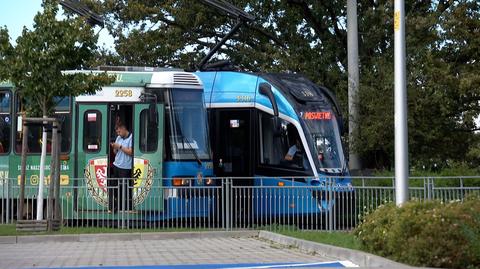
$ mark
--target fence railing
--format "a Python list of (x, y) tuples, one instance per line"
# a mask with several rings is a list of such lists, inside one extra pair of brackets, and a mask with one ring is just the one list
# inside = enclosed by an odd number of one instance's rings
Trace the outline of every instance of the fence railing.
[[(84, 179), (70, 179), (67, 185), (62, 185), (60, 189), (60, 200), (55, 202), (61, 203), (62, 222), (64, 227), (110, 227), (126, 229), (256, 229), (260, 228), (273, 229), (280, 227), (319, 230), (349, 230), (355, 227), (364, 215), (381, 205), (395, 200), (394, 178), (364, 177), (353, 177), (348, 185), (343, 178), (329, 177), (312, 183), (306, 178), (222, 178), (208, 179), (208, 185), (206, 179), (154, 179), (147, 182), (136, 179), (118, 179), (98, 180), (93, 183)], [(445, 202), (464, 199), (467, 195), (480, 194), (480, 177), (425, 177), (409, 179), (409, 198), (422, 201), (436, 199)], [(24, 203), (23, 219), (36, 219), (36, 210), (38, 185), (26, 184), (25, 189), (25, 198), (22, 202), (18, 200), (19, 188), (17, 179), (0, 179), (0, 224), (13, 223), (17, 220), (19, 203)], [(46, 184), (44, 199), (48, 199), (48, 184)], [(48, 208), (44, 208), (44, 218), (48, 218)]]

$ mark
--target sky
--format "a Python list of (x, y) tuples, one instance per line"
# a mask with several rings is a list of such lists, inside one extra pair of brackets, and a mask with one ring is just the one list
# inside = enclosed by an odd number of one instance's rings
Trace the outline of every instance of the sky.
[[(33, 29), (33, 18), (41, 9), (41, 0), (0, 0), (0, 26), (6, 26), (9, 32), (12, 44), (22, 32), (24, 26), (31, 30)], [(102, 29), (100, 33), (98, 45), (113, 49), (113, 38), (108, 33), (107, 29)], [(95, 34), (101, 29), (97, 26), (95, 30)]]

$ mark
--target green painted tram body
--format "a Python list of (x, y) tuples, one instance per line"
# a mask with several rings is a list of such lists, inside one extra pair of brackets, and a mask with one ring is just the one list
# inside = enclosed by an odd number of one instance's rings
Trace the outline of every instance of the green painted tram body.
[[(108, 201), (106, 179), (109, 163), (109, 144), (115, 136), (108, 130), (113, 128), (112, 112), (115, 107), (124, 108), (131, 118), (130, 124), (133, 132), (134, 158), (133, 173), (135, 177), (132, 202), (136, 211), (155, 212), (161, 215), (164, 210), (164, 192), (162, 180), (164, 176), (164, 139), (165, 103), (159, 100), (155, 102), (148, 99), (148, 92), (159, 93), (166, 91), (189, 90), (203, 91), (203, 86), (196, 76), (189, 73), (177, 71), (147, 72), (107, 72), (116, 78), (115, 82), (102, 88), (92, 95), (85, 95), (69, 98), (69, 104), (56, 107), (55, 116), (64, 117), (66, 126), (62, 126), (61, 183), (62, 215), (64, 219), (118, 219), (118, 214), (108, 212)], [(10, 145), (0, 152), (0, 199), (18, 197), (21, 166), (21, 146), (18, 142), (20, 135), (21, 117), (16, 113), (21, 110), (14, 85), (5, 81), (0, 83), (1, 108), (0, 112), (2, 123), (10, 127)], [(31, 201), (38, 195), (40, 152), (27, 154), (25, 194)], [(155, 129), (147, 125), (152, 123), (151, 114), (152, 105), (156, 106), (157, 125), (156, 138), (145, 133)], [(191, 176), (203, 175), (208, 176), (212, 173), (211, 163), (199, 167)], [(45, 186), (49, 183), (50, 166), (45, 166)], [(96, 139), (87, 141), (93, 130), (98, 130)], [(36, 133), (32, 139), (29, 131), (29, 143), (35, 144)], [(99, 71), (67, 71), (64, 73), (75, 72), (101, 72)], [(48, 196), (48, 188), (44, 188), (44, 197)], [(130, 219), (135, 218), (141, 214), (131, 214)], [(46, 162), (50, 163), (50, 156), (48, 152)], [(1, 137), (1, 142), (5, 143), (7, 138)], [(154, 201), (146, 202), (150, 197), (154, 197)], [(203, 95), (201, 100), (203, 109)], [(146, 142), (140, 139), (151, 140)]]

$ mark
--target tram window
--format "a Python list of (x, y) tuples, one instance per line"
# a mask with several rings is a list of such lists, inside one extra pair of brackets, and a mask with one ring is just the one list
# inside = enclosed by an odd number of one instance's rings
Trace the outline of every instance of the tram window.
[(0, 154), (5, 154), (10, 151), (11, 129), (11, 115), (10, 111), (11, 105), (11, 93), (7, 91), (8, 92), (0, 92)]
[(10, 113), (11, 103), (11, 93), (7, 91), (3, 91), (1, 92), (0, 93), (0, 113)]
[(99, 152), (101, 149), (102, 127), (102, 116), (99, 110), (88, 110), (84, 113), (83, 138), (83, 148), (85, 152)]
[[(59, 118), (62, 123), (61, 133), (62, 131), (61, 152), (66, 153), (70, 152), (71, 142), (71, 97), (55, 97), (54, 102), (56, 103), (55, 110), (55, 117)], [(42, 141), (42, 127), (39, 125), (29, 125), (27, 153), (41, 153)], [(16, 128), (17, 129), (15, 141), (15, 152), (21, 155), (22, 149), (22, 119), (21, 112), (24, 111), (25, 101), (17, 92), (16, 99), (16, 111), (17, 115)], [(47, 141), (47, 153), (51, 153), (51, 132), (48, 132)]]
[[(28, 126), (27, 147), (27, 153), (41, 153), (42, 144), (42, 140), (43, 130), (41, 125), (33, 124)], [(23, 137), (22, 125), (22, 117), (18, 116), (17, 124), (20, 129), (16, 131), (16, 139), (15, 152), (21, 155), (22, 151), (22, 143)], [(47, 152), (51, 151), (50, 142), (47, 145)], [(50, 132), (47, 135), (47, 141), (51, 142)]]
[(151, 124), (152, 120), (150, 118), (150, 114), (148, 109), (146, 109), (141, 112), (140, 117), (140, 151), (144, 153), (150, 152), (154, 152), (157, 150), (158, 142), (158, 128), (156, 124)]
[(55, 109), (55, 111), (70, 111), (70, 103), (71, 97), (54, 97), (54, 103), (56, 104)]
[(70, 152), (71, 140), (71, 114), (69, 113), (57, 113), (56, 116), (60, 121), (61, 123), (61, 133), (62, 137), (61, 142), (61, 153), (68, 153)]
[[(303, 170), (309, 169), (309, 165), (297, 129), (290, 123), (284, 120), (279, 120), (268, 114), (262, 112), (259, 113), (260, 135), (260, 164), (264, 165), (290, 169)], [(292, 155), (289, 157), (286, 155)]]
[(54, 97), (54, 101), (56, 105), (55, 107), (56, 117), (60, 120), (61, 124), (61, 131), (62, 135), (61, 144), (61, 153), (69, 153), (71, 145), (71, 112), (70, 114), (71, 97)]

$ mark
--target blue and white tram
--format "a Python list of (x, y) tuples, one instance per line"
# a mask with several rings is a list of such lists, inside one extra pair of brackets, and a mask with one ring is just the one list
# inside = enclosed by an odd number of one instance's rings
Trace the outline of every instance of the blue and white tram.
[[(342, 118), (338, 104), (333, 94), (326, 88), (317, 86), (303, 76), (291, 74), (260, 74), (224, 71), (196, 72), (203, 83), (205, 91), (205, 103), (209, 112), (209, 122), (213, 153), (214, 171), (216, 177), (233, 178), (234, 185), (253, 186), (256, 192), (250, 202), (254, 216), (323, 213), (329, 211), (334, 203), (337, 192), (353, 192), (341, 141)], [(284, 198), (272, 199), (273, 196)]]

